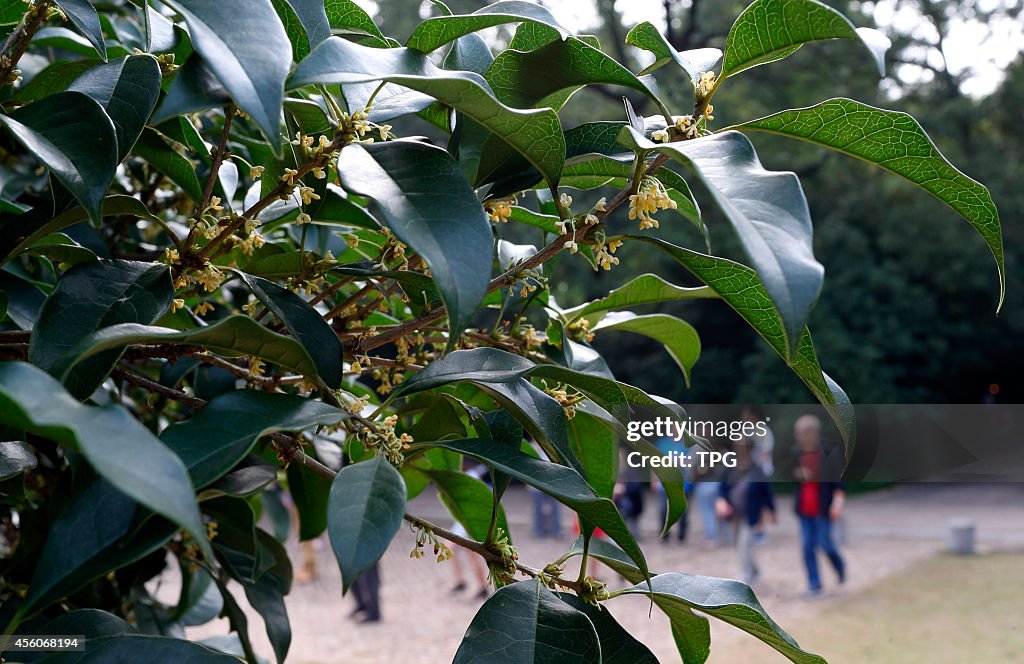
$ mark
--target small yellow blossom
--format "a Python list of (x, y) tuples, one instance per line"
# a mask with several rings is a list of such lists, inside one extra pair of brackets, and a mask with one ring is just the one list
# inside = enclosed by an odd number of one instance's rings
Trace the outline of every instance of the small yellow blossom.
[(262, 177), (265, 170), (265, 166), (255, 166), (250, 169), (249, 173), (249, 177), (254, 180), (259, 179)]
[(174, 313), (180, 309), (184, 308), (185, 304), (184, 299), (180, 298), (173, 298), (171, 305), (171, 313)]
[(312, 220), (310, 216), (306, 212), (301, 212), (296, 219), (296, 223), (301, 224), (299, 225), (305, 224), (309, 224)]
[(296, 180), (298, 176), (298, 172), (296, 169), (286, 168), (284, 174), (280, 178), (281, 181), (286, 183), (290, 185), (294, 185)]
[(566, 210), (570, 209), (573, 201), (572, 197), (565, 193), (561, 193), (559, 199), (562, 208)]
[(194, 307), (194, 313), (198, 316), (204, 316), (215, 309), (215, 304), (208, 302), (202, 302)]
[(310, 187), (302, 186), (299, 189), (299, 193), (304, 205), (309, 205), (314, 200), (320, 200), (320, 196)]

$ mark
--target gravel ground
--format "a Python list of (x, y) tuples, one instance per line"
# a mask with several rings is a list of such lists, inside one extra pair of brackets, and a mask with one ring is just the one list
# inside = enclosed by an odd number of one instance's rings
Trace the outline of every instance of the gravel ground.
[[(849, 581), (837, 588), (830, 567), (822, 560), (825, 597), (815, 600), (802, 599), (806, 584), (799, 548), (799, 535), (789, 496), (780, 497), (779, 524), (769, 527), (767, 541), (759, 544), (758, 559), (763, 576), (754, 589), (770, 615), (799, 641), (802, 625), (826, 608), (840, 605), (847, 598), (945, 547), (949, 520), (968, 517), (977, 523), (981, 550), (1024, 550), (1024, 485), (913, 485), (849, 499), (842, 549), (849, 569)], [(341, 597), (340, 580), (326, 537), (317, 543), (320, 575), (313, 581), (296, 585), (286, 600), (294, 634), (288, 662), (298, 664), (435, 664), (450, 662), (467, 627), (482, 602), (473, 591), (450, 595), (454, 580), (453, 562), (437, 564), (429, 556), (418, 560), (408, 557), (414, 539), (404, 527), (382, 560), (382, 623), (358, 625), (348, 617), (354, 605), (351, 597)], [(691, 534), (686, 544), (657, 542), (657, 510), (648, 508), (642, 522), (642, 541), (651, 569), (733, 577), (739, 573), (738, 554), (728, 546), (706, 547), (698, 518), (691, 513)], [(637, 597), (622, 597), (611, 602), (611, 613), (664, 662), (678, 662), (666, 619), (656, 610), (649, 615), (649, 602)], [(529, 495), (520, 488), (511, 489), (506, 499), (506, 511), (521, 559), (536, 568), (559, 557), (573, 539), (569, 532), (561, 540), (531, 538), (529, 524)], [(729, 652), (753, 637), (713, 620), (712, 662), (731, 662)], [(411, 506), (409, 511), (443, 524), (451, 522), (433, 496), (421, 496)], [(250, 611), (250, 629), (256, 649), (270, 659), (270, 648), (257, 615)], [(202, 638), (228, 632), (226, 619), (188, 630), (189, 638)], [(620, 578), (602, 567), (594, 572), (613, 588), (622, 586)], [(765, 645), (764, 655), (774, 653)], [(563, 526), (570, 522), (565, 512)], [(174, 592), (165, 583), (163, 591)]]

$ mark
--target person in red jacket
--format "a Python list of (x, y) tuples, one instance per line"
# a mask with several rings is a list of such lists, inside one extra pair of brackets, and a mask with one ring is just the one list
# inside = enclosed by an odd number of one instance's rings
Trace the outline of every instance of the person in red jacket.
[(845, 501), (845, 491), (839, 479), (842, 467), (842, 450), (840, 446), (831, 444), (821, 439), (821, 421), (814, 415), (805, 415), (798, 419), (793, 429), (798, 447), (798, 457), (794, 475), (799, 484), (796, 492), (795, 509), (800, 521), (804, 560), (807, 572), (809, 585), (808, 597), (821, 595), (822, 587), (817, 560), (818, 548), (824, 552), (837, 573), (839, 584), (844, 583), (846, 574), (845, 563), (832, 538), (832, 523), (841, 517)]

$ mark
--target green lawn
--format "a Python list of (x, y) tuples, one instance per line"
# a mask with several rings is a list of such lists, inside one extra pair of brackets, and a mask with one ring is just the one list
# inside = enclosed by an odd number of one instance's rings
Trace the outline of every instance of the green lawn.
[[(808, 615), (801, 623), (784, 625), (802, 646), (825, 657), (830, 664), (929, 664), (962, 663), (1008, 664), (1024, 661), (1024, 555), (992, 554), (970, 557), (936, 556), (839, 603), (823, 605), (821, 612)], [(712, 647), (712, 662), (765, 662), (786, 661), (758, 642), (744, 639), (743, 643), (731, 643), (718, 652)]]

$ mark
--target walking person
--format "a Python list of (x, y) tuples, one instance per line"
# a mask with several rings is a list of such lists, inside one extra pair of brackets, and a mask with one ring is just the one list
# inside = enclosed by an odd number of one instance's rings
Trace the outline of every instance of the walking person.
[(843, 457), (842, 448), (821, 439), (821, 420), (814, 415), (804, 415), (796, 421), (794, 433), (798, 447), (798, 456), (794, 474), (799, 484), (796, 492), (795, 509), (800, 522), (803, 556), (808, 578), (808, 597), (821, 596), (822, 586), (817, 559), (817, 550), (822, 550), (835, 570), (840, 585), (845, 582), (846, 572), (845, 563), (833, 539), (832, 524), (841, 517), (845, 502), (845, 491), (840, 481)]
[(756, 450), (749, 439), (735, 444), (737, 466), (725, 470), (719, 488), (720, 493), (716, 503), (716, 512), (723, 518), (731, 521), (736, 532), (736, 542), (741, 564), (741, 580), (749, 585), (755, 584), (761, 574), (755, 558), (755, 532), (764, 518), (773, 523), (776, 521), (773, 491), (761, 467), (752, 456)]

